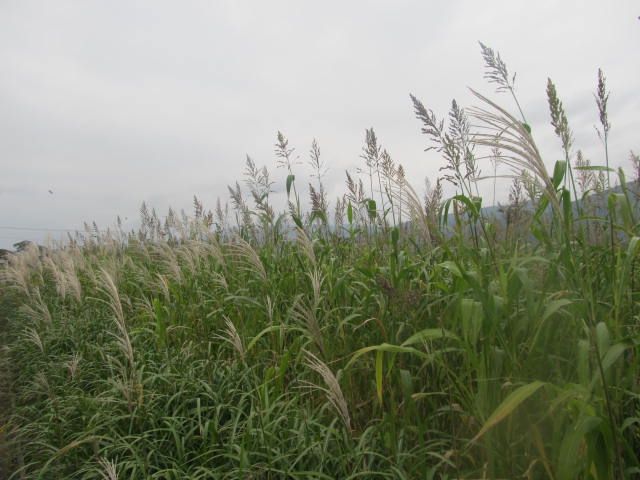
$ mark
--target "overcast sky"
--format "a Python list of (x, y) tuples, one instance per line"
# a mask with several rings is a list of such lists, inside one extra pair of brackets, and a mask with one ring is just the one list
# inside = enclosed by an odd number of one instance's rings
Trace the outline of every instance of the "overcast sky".
[[(593, 127), (598, 119), (593, 96), (599, 66), (605, 71), (610, 91), (611, 164), (627, 167), (630, 149), (640, 150), (640, 2), (634, 1), (353, 1), (72, 1), (0, 0), (0, 248), (26, 238), (41, 239), (43, 232), (9, 229), (13, 227), (74, 229), (93, 219), (102, 227), (113, 224), (118, 214), (134, 226), (142, 200), (164, 213), (169, 205), (190, 211), (194, 193), (213, 209), (217, 195), (227, 200), (226, 186), (241, 178), (246, 154), (270, 169), (281, 190), (285, 174), (275, 167), (273, 148), (277, 130), (284, 132), (305, 164), (312, 139), (317, 138), (328, 170), (331, 199), (344, 192), (344, 170), (356, 171), (366, 128), (372, 127), (395, 161), (403, 164), (414, 187), (422, 192), (425, 176), (435, 180), (442, 163), (435, 152), (424, 153), (427, 140), (421, 133), (408, 96), (413, 93), (442, 118), (454, 97), (465, 107), (473, 101), (466, 87), (476, 88), (513, 110), (510, 98), (485, 82), (478, 40), (498, 50), (512, 72), (517, 72), (516, 90), (549, 167), (563, 155), (548, 123), (545, 88), (548, 75), (555, 81), (575, 136), (575, 149), (582, 148), (594, 163), (603, 163), (603, 152)], [(298, 168), (298, 181), (306, 180), (307, 166)], [(505, 183), (497, 200), (505, 201), (508, 187)], [(488, 205), (490, 188), (489, 181), (482, 189)]]

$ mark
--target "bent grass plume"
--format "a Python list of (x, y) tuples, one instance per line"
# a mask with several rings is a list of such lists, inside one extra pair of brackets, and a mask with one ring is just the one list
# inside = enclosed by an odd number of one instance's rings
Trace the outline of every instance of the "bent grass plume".
[(339, 383), (336, 377), (328, 366), (311, 352), (305, 351), (305, 362), (308, 367), (320, 375), (326, 385), (323, 387), (312, 384), (315, 387), (325, 392), (327, 400), (334, 408), (348, 430), (351, 431), (351, 423), (348, 406)]

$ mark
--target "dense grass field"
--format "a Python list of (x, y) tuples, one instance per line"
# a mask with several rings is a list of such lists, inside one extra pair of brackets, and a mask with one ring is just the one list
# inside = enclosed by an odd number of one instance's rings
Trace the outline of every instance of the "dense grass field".
[[(51, 249), (26, 244), (1, 267), (0, 332), (0, 477), (54, 479), (197, 479), (504, 478), (603, 479), (640, 477), (640, 290), (637, 185), (608, 166), (608, 91), (600, 71), (594, 109), (599, 118), (603, 149), (602, 166), (595, 166), (572, 148), (572, 130), (551, 80), (546, 94), (562, 160), (548, 172), (522, 111), (516, 116), (478, 94), (479, 108), (462, 109), (454, 102), (446, 125), (413, 96), (414, 110), (431, 145), (443, 154), (444, 177), (421, 199), (371, 130), (367, 130), (361, 175), (347, 177), (347, 192), (329, 207), (318, 144), (311, 146), (310, 162), (316, 172), (309, 186), (310, 206), (300, 197), (303, 185), (295, 176), (294, 151), (279, 132), (275, 152), (284, 170), (288, 210), (278, 215), (272, 206), (270, 173), (247, 160), (245, 196), (240, 183), (230, 188), (231, 208), (220, 205), (211, 213), (195, 198), (193, 215), (170, 213), (163, 219), (143, 204), (141, 228), (135, 232), (91, 230)], [(515, 175), (508, 206), (489, 214), (477, 194), (478, 162), (486, 157)], [(519, 109), (511, 76), (499, 56), (483, 45), (488, 78), (507, 94), (498, 99)], [(444, 181), (456, 185), (456, 195), (446, 200), (441, 194)], [(640, 160), (632, 153), (630, 167), (639, 168)]]

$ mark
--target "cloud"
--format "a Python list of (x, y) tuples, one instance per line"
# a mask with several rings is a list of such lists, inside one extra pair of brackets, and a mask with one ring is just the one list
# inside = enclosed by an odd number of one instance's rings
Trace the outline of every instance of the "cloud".
[[(109, 225), (118, 215), (134, 218), (143, 199), (162, 209), (169, 205), (190, 210), (194, 193), (213, 208), (216, 196), (227, 197), (226, 185), (241, 179), (246, 153), (259, 165), (268, 165), (282, 192), (284, 172), (275, 168), (273, 149), (277, 129), (286, 133), (304, 163), (313, 137), (318, 139), (328, 166), (331, 198), (343, 191), (344, 170), (357, 168), (365, 129), (372, 126), (395, 160), (403, 165), (416, 187), (421, 189), (425, 175), (435, 179), (442, 162), (433, 152), (425, 153), (426, 139), (420, 135), (408, 96), (411, 91), (443, 118), (453, 97), (464, 105), (471, 100), (467, 85), (491, 94), (493, 88), (482, 81), (483, 66), (477, 43), (479, 39), (499, 50), (517, 76), (518, 93), (550, 166), (559, 152), (546, 116), (545, 82), (548, 75), (554, 79), (567, 109), (578, 145), (598, 159), (599, 143), (594, 137), (592, 93), (598, 66), (606, 71), (611, 87), (612, 159), (624, 165), (629, 148), (637, 148), (637, 91), (640, 63), (633, 61), (640, 34), (634, 2), (498, 2), (338, 1), (316, 2), (279, 1), (267, 2), (135, 1), (118, 3), (52, 1), (1, 2), (0, 9), (0, 161), (3, 176), (0, 195), (13, 206), (2, 218), (23, 226), (75, 228), (83, 219)], [(304, 186), (309, 169), (301, 166), (297, 181)], [(509, 97), (495, 96), (511, 108)]]

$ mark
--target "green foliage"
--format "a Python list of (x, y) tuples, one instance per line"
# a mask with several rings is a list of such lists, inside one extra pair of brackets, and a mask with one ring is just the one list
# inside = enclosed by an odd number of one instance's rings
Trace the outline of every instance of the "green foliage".
[[(640, 300), (638, 262), (640, 246), (637, 210), (628, 188), (608, 193), (600, 212), (574, 208), (568, 175), (569, 148), (549, 176), (533, 142), (529, 126), (501, 111), (471, 111), (476, 120), (490, 119), (510, 140), (513, 154), (529, 152), (512, 165), (526, 168), (539, 187), (523, 232), (500, 238), (500, 225), (486, 217), (481, 198), (472, 194), (476, 163), (464, 111), (454, 103), (451, 133), (413, 96), (414, 105), (428, 135), (446, 154), (459, 190), (447, 201), (431, 195), (426, 216), (421, 201), (379, 144), (372, 128), (366, 132), (370, 196), (348, 175), (348, 194), (338, 202), (349, 224), (329, 226), (317, 143), (312, 150), (318, 185), (311, 214), (303, 214), (292, 171), (295, 161), (287, 139), (279, 132), (276, 153), (285, 168), (289, 215), (275, 215), (268, 202), (269, 176), (249, 161), (256, 212), (243, 199), (239, 184), (229, 189), (237, 214), (237, 227), (229, 227), (222, 212), (216, 228), (198, 200), (196, 218), (173, 219), (163, 227), (144, 205), (142, 228), (133, 235), (92, 232), (83, 239), (51, 250), (27, 244), (1, 268), (0, 327), (0, 408), (0, 475), (5, 468), (12, 478), (154, 478), (161, 479), (312, 478), (632, 478), (640, 472)], [(499, 55), (482, 45), (490, 79), (515, 97), (512, 79)], [(494, 136), (478, 137), (476, 147), (493, 146)]]

